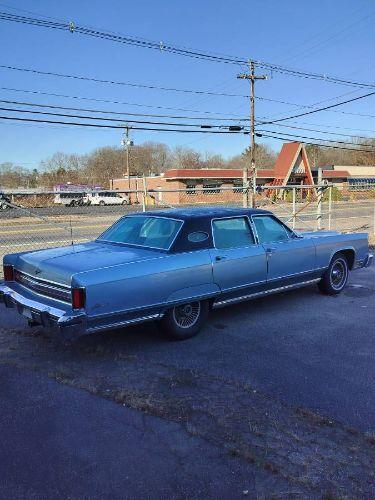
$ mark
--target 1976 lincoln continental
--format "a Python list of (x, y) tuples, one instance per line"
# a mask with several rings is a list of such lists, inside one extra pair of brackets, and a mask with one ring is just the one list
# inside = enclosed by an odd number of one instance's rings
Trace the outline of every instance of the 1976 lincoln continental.
[(196, 209), (176, 209), (127, 215), (118, 220), (96, 240), (88, 243), (24, 253), (11, 254), (4, 256), (4, 284), (0, 285), (0, 301), (7, 307), (15, 307), (31, 324), (55, 328), (63, 338), (68, 338), (151, 320), (159, 320), (165, 332), (176, 339), (185, 339), (197, 334), (206, 319), (210, 309), (317, 282), (320, 292), (331, 295), (341, 293), (347, 282), (349, 270), (370, 266), (373, 256), (369, 252), (367, 234), (342, 234), (330, 231), (295, 233), (269, 211), (255, 209), (223, 208), (200, 208)]

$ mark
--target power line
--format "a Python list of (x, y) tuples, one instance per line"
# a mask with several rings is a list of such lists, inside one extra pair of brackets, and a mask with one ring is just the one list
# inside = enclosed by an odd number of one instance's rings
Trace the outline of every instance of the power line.
[(67, 31), (97, 38), (140, 47), (147, 48), (159, 51), (172, 53), (198, 59), (202, 59), (217, 62), (231, 64), (245, 64), (247, 61), (237, 57), (220, 55), (213, 53), (183, 48), (160, 42), (151, 41), (132, 36), (126, 36), (106, 31), (79, 26), (72, 22), (68, 23), (63, 23), (55, 21), (50, 21), (13, 14), (5, 12), (0, 12), (0, 19), (13, 22), (47, 28)]
[[(357, 148), (349, 148), (340, 146), (330, 145), (319, 143), (314, 142), (306, 141), (306, 144), (327, 148), (331, 148), (336, 149), (351, 151), (362, 152), (374, 154), (375, 152), (375, 151), (371, 151), (363, 149)], [(280, 140), (286, 142), (284, 141), (290, 142), (290, 138), (284, 137), (278, 135), (274, 135), (266, 134), (263, 133), (258, 135), (261, 137), (265, 137)]]
[(221, 93), (189, 89), (181, 89), (169, 87), (165, 87), (135, 83), (110, 80), (95, 78), (84, 76), (42, 71), (31, 68), (23, 68), (7, 65), (0, 65), (0, 68), (16, 71), (25, 72), (46, 76), (50, 76), (73, 79), (84, 81), (90, 81), (96, 83), (108, 84), (122, 86), (127, 86), (131, 87), (174, 92), (204, 95), (247, 98), (250, 96), (230, 93)]
[[(31, 68), (23, 68), (5, 65), (0, 65), (0, 68), (43, 75), (44, 76), (53, 76), (63, 78), (68, 78), (107, 84), (120, 85), (166, 91), (172, 91), (186, 93), (191, 93), (201, 95), (205, 95), (231, 97), (235, 97), (250, 98), (246, 95), (227, 93), (221, 93), (206, 91), (202, 91), (190, 89), (181, 89), (165, 87), (160, 87), (152, 85), (137, 84), (128, 82), (123, 82), (108, 80), (93, 78), (85, 76), (65, 74), (52, 72), (48, 72)], [(331, 110), (329, 109), (375, 94), (370, 92), (369, 94), (355, 98), (316, 110), (309, 112), (303, 113), (290, 117), (282, 118), (268, 122), (266, 123), (272, 123), (302, 116), (320, 111)], [(303, 108), (311, 108), (313, 105), (303, 105), (280, 100), (261, 97), (257, 98), (265, 101), (277, 102), (290, 105), (299, 106)], [(363, 116), (374, 117), (374, 115), (367, 115), (363, 114), (339, 111), (341, 113)], [(70, 96), (61, 96), (65, 98)], [(77, 98), (73, 96), (72, 98)]]
[(48, 111), (39, 111), (27, 109), (10, 108), (6, 107), (0, 107), (1, 112), (2, 111), (32, 114), (45, 115), (61, 117), (76, 118), (88, 120), (92, 120), (123, 123), (126, 121), (128, 123), (132, 123), (156, 125), (172, 126), (187, 127), (198, 127), (207, 129), (210, 128), (228, 128), (235, 127), (239, 129), (244, 128), (239, 126), (226, 125), (204, 124), (199, 124), (167, 122), (160, 122), (156, 121), (142, 120), (109, 118), (93, 116), (59, 113)]
[[(105, 110), (82, 108), (77, 108), (67, 107), (49, 104), (33, 103), (20, 101), (4, 100), (0, 100), (0, 103), (20, 105), (41, 108), (47, 108), (64, 110), (69, 111), (78, 111), (94, 113), (107, 114), (121, 116), (137, 116), (141, 117), (162, 118), (180, 119), (195, 120), (201, 120), (206, 118), (198, 117), (181, 116), (171, 115), (145, 114), (139, 113), (124, 112), (120, 112)], [(238, 119), (216, 118), (211, 118), (211, 120), (218, 121), (233, 121), (237, 122), (242, 121), (248, 121), (248, 118)], [(123, 118), (123, 120), (127, 120), (127, 118)]]
[[(308, 105), (306, 104), (304, 105), (299, 103), (295, 103), (287, 101), (257, 96), (256, 99), (264, 101), (273, 102), (296, 107), (304, 109), (308, 108), (309, 109), (314, 109), (316, 105), (339, 98), (341, 96), (338, 96), (321, 101), (317, 103)], [(365, 114), (367, 113), (352, 112), (340, 110), (326, 109), (329, 111), (335, 113), (343, 114), (347, 115), (364, 117), (371, 118), (375, 118), (375, 115)], [(352, 91), (344, 94), (345, 95), (358, 91), (357, 89), (356, 91)], [(268, 119), (270, 118), (265, 118)]]
[[(309, 137), (301, 135), (295, 134), (291, 134), (284, 132), (281, 133), (284, 135), (290, 137), (304, 139), (316, 141), (322, 141), (337, 144), (341, 144), (346, 145), (353, 146), (353, 143), (348, 142), (344, 141), (328, 139), (325, 139), (313, 137)], [(375, 148), (375, 144), (359, 144), (360, 147), (366, 147)], [(269, 133), (278, 133), (271, 130), (261, 130), (260, 128), (259, 132), (262, 133), (264, 132)]]
[[(72, 22), (49, 21), (5, 12), (0, 12), (0, 19), (12, 22), (71, 32), (124, 44), (156, 50), (160, 52), (167, 52), (187, 57), (209, 61), (222, 63), (239, 65), (248, 64), (249, 60), (241, 57), (212, 53), (197, 49), (189, 49), (158, 41), (151, 41), (140, 38), (87, 27), (79, 26)], [(365, 82), (361, 82), (329, 75), (290, 68), (281, 65), (253, 59), (253, 62), (259, 67), (269, 71), (294, 77), (324, 81), (330, 83), (353, 86), (364, 88), (375, 88), (375, 84)]]
[[(336, 125), (331, 125), (321, 124), (306, 122), (290, 122), (296, 125), (300, 125), (300, 124), (304, 125), (321, 127), (326, 128), (336, 129), (343, 130), (351, 130), (355, 132), (365, 132), (374, 133), (375, 135), (375, 130), (373, 129), (369, 129), (355, 128)], [(289, 125), (283, 124), (276, 124), (274, 125), (280, 126), (289, 127)], [(357, 134), (351, 134), (352, 136)]]
[[(97, 124), (89, 123), (69, 122), (57, 120), (52, 120), (28, 118), (13, 117), (5, 116), (0, 116), (0, 119), (24, 122), (42, 123), (86, 127), (96, 128), (119, 129), (124, 129), (124, 125)], [(163, 128), (156, 128), (144, 127), (132, 126), (128, 129), (144, 131), (167, 132), (190, 133), (200, 133), (223, 134), (248, 134), (248, 131), (214, 130), (203, 130), (199, 129), (195, 130), (185, 129)]]
[(148, 108), (153, 109), (162, 109), (172, 111), (180, 111), (185, 112), (198, 113), (210, 115), (215, 115), (219, 114), (223, 116), (227, 116), (234, 117), (231, 119), (236, 120), (236, 116), (239, 118), (244, 118), (242, 115), (228, 114), (222, 112), (220, 113), (215, 112), (206, 110), (197, 110), (185, 108), (180, 108), (170, 107), (158, 105), (153, 105), (120, 101), (80, 96), (75, 96), (71, 95), (46, 92), (38, 90), (22, 89), (18, 89), (6, 87), (0, 87), (0, 90), (11, 91), (9, 92), (25, 93), (55, 97), (97, 102), (112, 104), (118, 104), (125, 105)]
[(265, 125), (271, 124), (275, 123), (304, 116), (308, 115), (322, 111), (328, 110), (335, 107), (339, 106), (359, 100), (365, 98), (375, 95), (375, 91), (367, 94), (334, 104), (320, 108), (287, 117), (281, 118), (266, 122), (259, 122)]
[[(286, 127), (286, 128), (295, 129), (312, 132), (323, 133), (321, 134), (339, 135), (339, 136), (356, 138), (365, 139), (369, 139), (369, 137), (367, 136), (360, 136), (356, 134), (348, 134), (336, 132), (330, 132), (314, 129), (297, 126), (282, 124), (275, 124), (275, 126)], [(323, 126), (324, 128), (324, 125), (320, 125)]]

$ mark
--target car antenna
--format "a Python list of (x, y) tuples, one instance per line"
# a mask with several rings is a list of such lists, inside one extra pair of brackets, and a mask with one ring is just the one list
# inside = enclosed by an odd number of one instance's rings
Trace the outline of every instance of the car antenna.
[(73, 232), (71, 216), (69, 218), (70, 230), (71, 244), (73, 248), (73, 251), (75, 251), (74, 244), (73, 236)]

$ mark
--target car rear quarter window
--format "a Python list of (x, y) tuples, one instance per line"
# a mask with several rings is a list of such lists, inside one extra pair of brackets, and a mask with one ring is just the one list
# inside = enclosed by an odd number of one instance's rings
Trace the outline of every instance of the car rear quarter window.
[(212, 221), (213, 235), (216, 249), (225, 249), (243, 247), (251, 245), (255, 243), (255, 241), (250, 227), (247, 218), (243, 217), (233, 217), (235, 218), (217, 219)]

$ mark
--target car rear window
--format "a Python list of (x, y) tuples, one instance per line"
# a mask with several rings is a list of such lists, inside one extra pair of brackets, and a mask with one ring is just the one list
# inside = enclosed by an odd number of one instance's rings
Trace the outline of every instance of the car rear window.
[(174, 219), (151, 216), (131, 216), (122, 218), (101, 235), (98, 239), (104, 241), (159, 249), (168, 250), (171, 246), (179, 231), (183, 223), (182, 221)]

